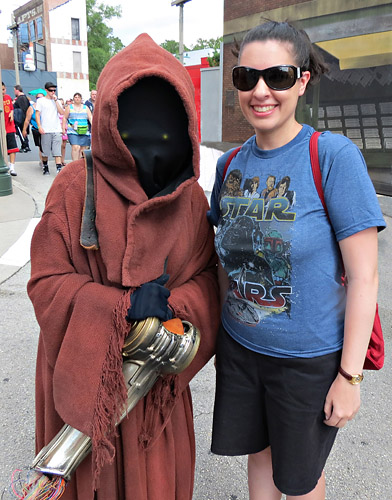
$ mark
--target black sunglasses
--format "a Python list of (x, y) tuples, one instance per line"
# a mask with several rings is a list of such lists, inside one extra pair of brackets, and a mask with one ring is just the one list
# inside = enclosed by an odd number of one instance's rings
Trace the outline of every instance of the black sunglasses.
[(295, 84), (297, 79), (301, 77), (301, 68), (290, 65), (280, 65), (260, 70), (244, 66), (237, 66), (233, 68), (232, 73), (233, 83), (236, 88), (241, 91), (248, 91), (254, 88), (257, 84), (261, 76), (262, 76), (266, 85), (273, 90), (286, 90), (292, 88)]

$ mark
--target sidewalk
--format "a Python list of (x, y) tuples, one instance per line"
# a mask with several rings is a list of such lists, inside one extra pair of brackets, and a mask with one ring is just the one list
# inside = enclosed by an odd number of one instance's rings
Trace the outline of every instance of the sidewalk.
[(31, 238), (32, 233), (39, 219), (34, 219), (36, 212), (36, 205), (33, 197), (24, 191), (22, 187), (18, 181), (12, 181), (13, 192), (11, 195), (0, 197), (0, 283), (6, 280), (27, 263), (30, 259), (28, 242)]

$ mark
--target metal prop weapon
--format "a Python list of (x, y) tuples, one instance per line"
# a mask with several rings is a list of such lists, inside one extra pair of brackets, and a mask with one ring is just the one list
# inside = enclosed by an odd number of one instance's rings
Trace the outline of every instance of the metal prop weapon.
[[(125, 341), (123, 349), (123, 373), (127, 386), (127, 402), (117, 424), (117, 426), (136, 405), (138, 401), (146, 395), (160, 376), (170, 374), (178, 374), (187, 368), (194, 358), (200, 343), (200, 331), (187, 321), (182, 321), (183, 334), (173, 333), (159, 319), (150, 317), (133, 325), (130, 332)], [(6, 494), (12, 494), (7, 498), (30, 500), (57, 500), (63, 494), (66, 485), (76, 468), (91, 451), (91, 438), (74, 428), (66, 424), (52, 440), (35, 457), (30, 468), (30, 477), (27, 483), (19, 479), (13, 481), (9, 490), (2, 493), (2, 499), (7, 500)]]

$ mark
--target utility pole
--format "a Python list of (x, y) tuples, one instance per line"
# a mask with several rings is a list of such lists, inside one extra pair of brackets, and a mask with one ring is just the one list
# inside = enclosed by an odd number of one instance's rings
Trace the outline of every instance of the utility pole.
[(172, 6), (178, 6), (180, 7), (179, 20), (179, 53), (180, 61), (183, 65), (183, 54), (184, 50), (183, 37), (183, 12), (184, 4), (191, 0), (172, 0), (171, 5)]
[(13, 38), (14, 61), (15, 71), (15, 77), (16, 85), (20, 85), (19, 65), (18, 60), (18, 48), (17, 37), (19, 25), (15, 22), (14, 16), (12, 15), (13, 24), (6, 29), (8, 29), (12, 32)]

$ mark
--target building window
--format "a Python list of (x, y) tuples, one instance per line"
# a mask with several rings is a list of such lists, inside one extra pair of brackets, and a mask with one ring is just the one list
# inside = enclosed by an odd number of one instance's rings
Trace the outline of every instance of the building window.
[(72, 40), (80, 40), (80, 34), (79, 19), (73, 18), (71, 18), (72, 34)]
[(36, 36), (37, 40), (39, 40), (43, 38), (43, 26), (42, 17), (38, 17), (36, 20)]
[(82, 71), (81, 56), (81, 52), (73, 52), (73, 72), (76, 73), (81, 73)]
[(47, 70), (46, 59), (46, 50), (45, 46), (40, 44), (36, 42), (35, 44), (34, 42), (34, 49), (36, 68), (45, 71)]
[(32, 22), (31, 20), (29, 24), (30, 32), (30, 41), (35, 41), (36, 39), (35, 25), (34, 20)]
[(23, 23), (19, 25), (19, 39), (21, 44), (27, 43), (28, 45), (29, 41), (29, 36), (28, 27), (27, 23)]

